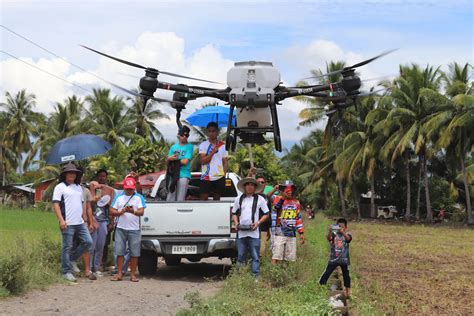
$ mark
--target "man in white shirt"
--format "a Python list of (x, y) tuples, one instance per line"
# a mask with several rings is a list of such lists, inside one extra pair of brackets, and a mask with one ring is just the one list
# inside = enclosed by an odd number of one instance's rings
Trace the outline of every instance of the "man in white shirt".
[(210, 194), (212, 194), (214, 200), (220, 200), (221, 194), (225, 187), (225, 174), (227, 170), (228, 162), (228, 153), (225, 148), (225, 143), (217, 139), (218, 133), (218, 125), (214, 122), (210, 122), (207, 126), (208, 139), (199, 145), (199, 152), (202, 169), (200, 191), (200, 196), (201, 200), (208, 200)]
[(136, 271), (141, 248), (140, 218), (144, 213), (144, 207), (141, 198), (135, 192), (136, 182), (134, 178), (128, 177), (124, 181), (124, 194), (118, 195), (115, 198), (110, 209), (110, 215), (118, 217), (115, 232), (115, 244), (114, 251), (117, 258), (118, 274), (112, 277), (111, 281), (121, 281), (123, 277), (123, 270), (124, 258), (127, 248), (127, 242), (131, 254), (130, 265), (130, 281), (134, 282), (138, 282), (136, 275)]
[[(73, 263), (85, 252), (92, 246), (92, 240), (89, 231), (84, 221), (86, 217), (86, 205), (84, 201), (82, 188), (80, 184), (81, 173), (72, 162), (64, 166), (61, 174), (59, 178), (59, 184), (55, 186), (52, 200), (53, 208), (58, 219), (62, 235), (62, 242), (61, 267), (64, 278), (69, 281), (77, 281), (73, 274)], [(73, 250), (73, 240), (75, 235), (79, 243)]]
[[(260, 233), (259, 228), (261, 224), (268, 220), (269, 212), (268, 206), (266, 200), (261, 196), (258, 193), (263, 191), (263, 186), (253, 178), (243, 178), (237, 185), (239, 190), (244, 193), (235, 200), (232, 212), (233, 214), (233, 221), (238, 230), (237, 243), (237, 250), (238, 254), (237, 265), (238, 269), (245, 261), (249, 252), (252, 259), (252, 271), (257, 280), (259, 276)], [(259, 218), (259, 210), (265, 215)]]

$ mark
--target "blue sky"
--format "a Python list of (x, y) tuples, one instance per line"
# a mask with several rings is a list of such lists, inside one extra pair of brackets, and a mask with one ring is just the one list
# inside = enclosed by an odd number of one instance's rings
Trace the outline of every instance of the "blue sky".
[[(473, 63), (473, 1), (278, 1), (46, 1), (19, 1), (1, 0), (1, 24), (25, 36), (71, 61), (123, 85), (132, 86), (137, 84), (136, 80), (120, 73), (141, 75), (141, 71), (125, 66), (112, 64), (78, 46), (83, 44), (162, 69), (216, 80), (225, 81), (225, 75), (232, 62), (244, 60), (270, 60), (280, 70), (284, 81), (290, 85), (309, 74), (309, 69), (324, 67), (324, 62), (333, 59), (343, 59), (352, 63), (391, 48), (400, 48), (400, 50), (362, 69), (361, 74), (365, 77), (397, 74), (398, 64), (413, 63), (443, 65), (453, 61)], [(52, 110), (52, 104), (72, 93), (84, 92), (12, 60), (4, 54), (0, 54), (1, 85), (0, 92), (17, 90), (25, 87), (38, 96), (38, 109), (47, 112)], [(85, 87), (106, 86), (102, 83), (96, 82), (89, 76), (0, 28), (0, 44), (3, 50)], [(309, 129), (295, 130), (298, 123), (297, 113), (305, 106), (290, 99), (279, 111), (285, 119), (283, 139), (286, 144), (291, 144), (307, 134)], [(162, 126), (172, 126), (172, 121), (161, 121)], [(200, 104), (196, 102), (189, 111)]]

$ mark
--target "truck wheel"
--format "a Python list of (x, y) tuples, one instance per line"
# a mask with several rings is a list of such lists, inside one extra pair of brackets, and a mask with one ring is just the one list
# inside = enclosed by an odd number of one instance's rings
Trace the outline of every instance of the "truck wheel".
[(140, 275), (154, 275), (156, 272), (158, 263), (157, 262), (157, 255), (155, 252), (149, 251), (142, 251), (140, 258), (139, 256), (138, 264), (138, 268)]
[(180, 264), (181, 262), (181, 257), (165, 257), (165, 262), (167, 266), (175, 266)]

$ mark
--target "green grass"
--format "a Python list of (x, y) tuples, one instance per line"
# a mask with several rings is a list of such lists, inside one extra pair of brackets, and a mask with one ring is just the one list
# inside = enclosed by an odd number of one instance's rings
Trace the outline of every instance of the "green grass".
[(8, 252), (17, 240), (24, 240), (29, 246), (33, 246), (42, 237), (46, 237), (58, 241), (60, 240), (61, 236), (57, 219), (53, 212), (45, 212), (31, 209), (25, 210), (0, 208), (0, 253), (7, 251)]
[(43, 288), (60, 280), (59, 268), (60, 258), (60, 241), (61, 235), (58, 226), (57, 219), (53, 213), (30, 209), (31, 210), (27, 210), (0, 208), (0, 297), (15, 294), (20, 294), (27, 290), (35, 288)]
[(325, 238), (328, 221), (322, 217), (318, 217), (312, 222), (307, 221), (305, 230), (306, 242), (303, 246), (299, 245), (297, 262), (278, 266), (272, 266), (268, 257), (261, 264), (261, 277), (259, 283), (255, 283), (248, 269), (238, 273), (233, 271), (225, 281), (223, 289), (213, 297), (204, 299), (196, 292), (187, 295), (186, 299), (190, 302), (192, 308), (180, 311), (178, 315), (272, 315), (328, 315), (332, 312), (328, 305), (328, 292), (327, 287), (320, 287), (317, 282), (327, 263), (328, 251), (328, 245)]

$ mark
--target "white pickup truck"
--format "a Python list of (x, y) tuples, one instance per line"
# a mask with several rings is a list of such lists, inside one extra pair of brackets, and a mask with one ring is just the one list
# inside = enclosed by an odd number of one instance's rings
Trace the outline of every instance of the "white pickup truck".
[(226, 177), (226, 184), (220, 201), (199, 201), (200, 173), (193, 173), (190, 181), (186, 200), (179, 202), (166, 202), (165, 175), (162, 175), (158, 178), (147, 202), (145, 213), (141, 218), (142, 249), (138, 267), (141, 275), (154, 275), (157, 269), (157, 260), (159, 256), (164, 257), (166, 265), (178, 265), (183, 257), (194, 263), (205, 257), (232, 258), (236, 257), (236, 248), (235, 243), (236, 231), (232, 224), (231, 213), (234, 200), (240, 193), (237, 188), (237, 184), (240, 179), (235, 173), (228, 173)]

